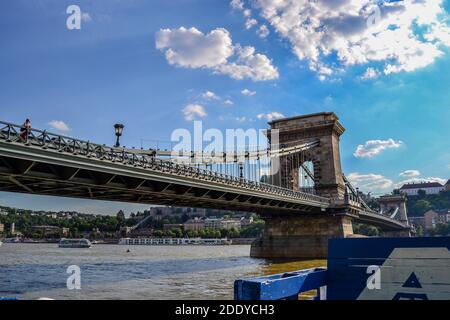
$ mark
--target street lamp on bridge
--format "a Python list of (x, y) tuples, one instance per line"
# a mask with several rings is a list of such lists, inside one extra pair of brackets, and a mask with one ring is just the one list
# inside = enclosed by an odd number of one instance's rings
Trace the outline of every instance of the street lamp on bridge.
[(124, 127), (124, 125), (122, 124), (115, 124), (114, 126), (115, 132), (116, 138), (117, 136), (115, 147), (120, 147), (120, 137), (122, 134)]

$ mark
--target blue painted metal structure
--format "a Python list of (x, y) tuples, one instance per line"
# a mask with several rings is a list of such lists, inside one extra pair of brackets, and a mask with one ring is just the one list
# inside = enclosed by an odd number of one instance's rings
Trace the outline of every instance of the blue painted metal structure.
[[(319, 268), (235, 281), (235, 300), (266, 300), (297, 299), (300, 293), (316, 289), (316, 290), (326, 292), (326, 300), (397, 300), (404, 299), (415, 300), (450, 299), (450, 237), (423, 237), (419, 238), (368, 238), (346, 239), (330, 239), (328, 249), (328, 269)], [(318, 290), (325, 285), (327, 290)]]
[(326, 285), (327, 270), (323, 268), (313, 268), (299, 271), (260, 277), (247, 280), (236, 280), (234, 286), (234, 296), (236, 300), (269, 300), (292, 299), (297, 300), (299, 294), (305, 292), (313, 290), (317, 290), (317, 297), (320, 298), (320, 288)]

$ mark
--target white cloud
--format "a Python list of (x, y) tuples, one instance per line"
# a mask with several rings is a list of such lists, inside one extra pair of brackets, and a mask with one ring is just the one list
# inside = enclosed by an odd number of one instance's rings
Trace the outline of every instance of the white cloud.
[(242, 1), (243, 0), (233, 0), (230, 2), (230, 6), (234, 9), (240, 10), (244, 10), (244, 5)]
[(210, 70), (216, 74), (224, 74), (239, 80), (246, 78), (252, 79), (254, 81), (261, 81), (277, 79), (279, 75), (277, 69), (273, 66), (271, 61), (266, 55), (255, 52), (255, 48), (248, 46), (243, 47), (239, 44), (233, 45), (230, 34), (225, 28), (217, 28), (206, 34), (195, 28), (188, 29), (181, 27), (178, 29), (162, 29), (156, 33), (156, 48), (164, 52), (166, 59), (168, 63), (179, 67), (192, 68), (205, 68)]
[(236, 58), (234, 62), (231, 62), (217, 66), (216, 71), (218, 73), (225, 74), (235, 79), (240, 80), (247, 78), (251, 79), (254, 81), (264, 81), (277, 79), (279, 76), (278, 70), (273, 66), (271, 60), (266, 56), (262, 54), (256, 53), (254, 48), (249, 46), (243, 47), (236, 45), (235, 48)]
[(239, 122), (243, 122), (247, 121), (247, 119), (244, 115), (243, 117), (236, 117), (235, 120)]
[(231, 38), (229, 33), (226, 29), (220, 28), (213, 30), (209, 34), (204, 34), (195, 28), (187, 29), (183, 27), (177, 29), (163, 29), (156, 33), (156, 48), (165, 52), (166, 59), (170, 64), (182, 67), (195, 68), (212, 68), (222, 64), (227, 63), (227, 59), (233, 55), (233, 47)]
[(63, 121), (59, 120), (53, 120), (48, 123), (52, 128), (53, 128), (59, 131), (66, 132), (70, 131), (71, 130), (67, 124)]
[(374, 79), (378, 77), (379, 77), (380, 73), (379, 71), (371, 67), (368, 67), (365, 72), (360, 78), (361, 80), (365, 80)]
[(246, 29), (250, 29), (254, 26), (257, 25), (257, 21), (253, 18), (248, 18), (246, 21), (245, 25)]
[(234, 105), (234, 102), (232, 100), (228, 99), (224, 101), (224, 104), (230, 106)]
[(217, 96), (214, 92), (210, 91), (205, 91), (202, 95), (203, 98), (209, 100), (218, 100), (221, 98)]
[(413, 71), (433, 63), (435, 59), (443, 54), (442, 46), (450, 46), (450, 28), (448, 24), (448, 16), (445, 11), (444, 0), (413, 0), (391, 1), (354, 0), (293, 1), (269, 0), (256, 0), (251, 2), (254, 8), (259, 10), (262, 17), (267, 20), (281, 37), (286, 39), (290, 42), (293, 52), (299, 59), (307, 61), (310, 67), (322, 79), (328, 76), (320, 73), (320, 66), (327, 64), (329, 57), (337, 56), (338, 65), (328, 66), (334, 72), (337, 68), (372, 62), (380, 62), (385, 64), (384, 70), (385, 74), (404, 71)]
[(252, 96), (256, 94), (256, 91), (251, 91), (248, 89), (244, 89), (241, 91), (241, 95), (242, 94), (245, 96)]
[(282, 118), (286, 117), (281, 113), (277, 112), (270, 112), (272, 113), (263, 114), (265, 113), (258, 114), (257, 117), (259, 119), (265, 119), (270, 122), (271, 121)]
[(258, 28), (257, 33), (259, 37), (264, 39), (265, 38), (270, 34), (270, 32), (267, 26), (266, 25), (262, 25)]
[(364, 145), (358, 145), (354, 153), (354, 157), (366, 157), (370, 158), (376, 156), (382, 151), (386, 149), (391, 149), (391, 148), (395, 149), (400, 147), (403, 145), (403, 141), (396, 141), (392, 139), (386, 140), (372, 140), (366, 141)]
[(193, 119), (205, 117), (208, 115), (206, 114), (204, 106), (203, 106), (199, 104), (189, 104), (184, 108), (182, 109), (183, 115), (184, 113), (185, 120), (190, 121), (195, 120)]
[(360, 174), (357, 172), (351, 172), (347, 177), (354, 186), (359, 188), (365, 192), (383, 192), (393, 187), (393, 181), (387, 178), (382, 175), (370, 173), (368, 174)]
[(421, 175), (420, 171), (416, 170), (406, 170), (402, 172), (398, 175), (400, 176), (405, 177), (417, 177)]

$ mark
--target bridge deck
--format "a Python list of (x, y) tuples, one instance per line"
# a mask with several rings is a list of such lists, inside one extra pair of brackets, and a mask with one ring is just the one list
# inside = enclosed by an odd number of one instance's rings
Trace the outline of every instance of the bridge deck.
[(329, 199), (303, 192), (298, 192), (276, 186), (251, 181), (160, 159), (147, 155), (126, 152), (119, 148), (112, 148), (36, 130), (31, 131), (27, 141), (21, 141), (18, 134), (18, 126), (2, 123), (6, 126), (0, 130), (0, 190), (4, 191), (94, 199), (180, 206), (202, 207), (249, 211), (272, 210), (318, 212), (328, 207), (330, 203)]
[[(122, 149), (109, 147), (33, 129), (26, 140), (22, 141), (19, 136), (20, 127), (9, 123), (0, 122), (3, 126), (0, 130), (0, 191), (101, 200), (190, 207), (212, 208), (263, 213), (311, 213), (324, 214), (333, 208), (330, 199), (305, 192), (296, 191), (268, 184), (252, 181), (165, 160), (146, 154), (140, 154)], [(367, 222), (393, 230), (406, 228), (400, 222), (362, 208), (354, 218), (363, 222)]]

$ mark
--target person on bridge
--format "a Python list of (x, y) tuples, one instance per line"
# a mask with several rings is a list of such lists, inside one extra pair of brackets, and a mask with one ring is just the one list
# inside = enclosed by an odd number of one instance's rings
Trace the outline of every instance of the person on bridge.
[(27, 140), (29, 132), (31, 128), (31, 123), (29, 119), (26, 119), (20, 130), (20, 137), (23, 141)]

